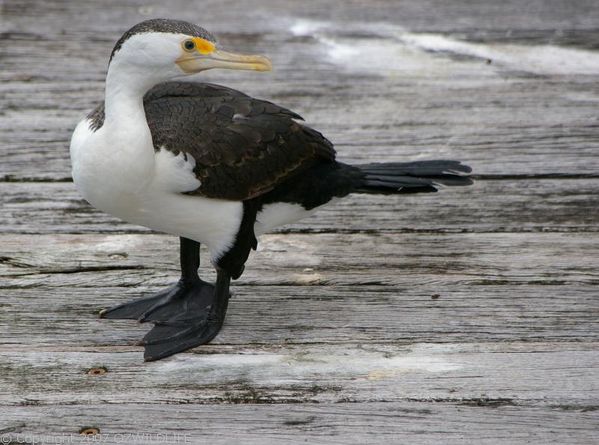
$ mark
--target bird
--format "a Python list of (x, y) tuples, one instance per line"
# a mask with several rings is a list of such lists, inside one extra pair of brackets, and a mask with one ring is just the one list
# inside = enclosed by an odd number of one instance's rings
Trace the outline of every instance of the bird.
[[(227, 312), (231, 281), (241, 277), (250, 252), (256, 249), (261, 235), (275, 228), (304, 218), (330, 202), (354, 193), (396, 195), (437, 191), (440, 186), (464, 186), (472, 184), (470, 167), (454, 160), (426, 160), (406, 162), (381, 162), (353, 165), (337, 161), (333, 144), (318, 131), (305, 124), (301, 116), (286, 108), (221, 85), (199, 82), (189, 76), (211, 69), (270, 71), (273, 63), (265, 56), (240, 54), (223, 50), (213, 35), (200, 26), (181, 20), (155, 18), (138, 23), (124, 33), (116, 43), (110, 56), (105, 84), (104, 100), (77, 124), (71, 138), (70, 151), (73, 180), (80, 194), (94, 207), (128, 222), (179, 237), (180, 279), (174, 284), (152, 295), (102, 310), (99, 316), (106, 319), (130, 319), (153, 324), (142, 340), (145, 361), (158, 360), (210, 342), (221, 330)], [(199, 278), (199, 249), (203, 243), (208, 248), (216, 276), (214, 285)]]

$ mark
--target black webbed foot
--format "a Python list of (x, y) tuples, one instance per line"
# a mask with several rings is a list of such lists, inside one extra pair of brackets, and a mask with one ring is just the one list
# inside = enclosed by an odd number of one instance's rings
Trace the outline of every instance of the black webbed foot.
[(154, 295), (100, 311), (100, 317), (111, 319), (136, 319), (142, 322), (153, 322), (154, 326), (145, 336), (142, 343), (145, 347), (144, 360), (149, 361), (158, 360), (209, 342), (218, 334), (223, 325), (230, 296), (229, 289), (231, 274), (226, 270), (217, 266), (217, 279), (215, 285), (204, 282), (198, 276), (197, 271), (199, 267), (199, 243), (182, 237), (180, 255), (182, 277), (178, 283)]
[(152, 330), (147, 333), (141, 342), (145, 346), (144, 361), (152, 361), (161, 359), (169, 356), (210, 342), (219, 332), (222, 326), (222, 321), (216, 320), (210, 318), (210, 308), (206, 308), (203, 314), (199, 314), (192, 318), (185, 318), (175, 319), (164, 322), (157, 322)]
[(142, 322), (150, 321), (155, 322), (166, 321), (189, 314), (197, 314), (205, 311), (206, 307), (211, 305), (214, 293), (214, 286), (199, 279), (191, 282), (180, 281), (174, 285), (152, 296), (136, 300), (100, 311), (100, 317), (110, 319), (136, 319)]
[(208, 343), (218, 334), (223, 325), (230, 295), (229, 291), (230, 275), (220, 269), (217, 273), (217, 281), (208, 303), (201, 308), (197, 307), (191, 307), (185, 312), (164, 321), (156, 321), (153, 329), (147, 333), (142, 342), (145, 347), (144, 360), (149, 361), (158, 360), (200, 345)]

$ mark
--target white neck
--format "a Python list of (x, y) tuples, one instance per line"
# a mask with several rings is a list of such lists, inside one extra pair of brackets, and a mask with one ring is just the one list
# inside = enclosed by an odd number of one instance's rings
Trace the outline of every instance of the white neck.
[(106, 79), (105, 96), (105, 123), (111, 126), (119, 125), (119, 122), (126, 122), (131, 123), (131, 120), (141, 123), (142, 121), (147, 126), (145, 113), (143, 105), (143, 96), (149, 89), (157, 83), (152, 77), (140, 71), (137, 67), (120, 63), (116, 60), (110, 64)]
[(106, 164), (106, 170), (110, 170), (114, 176), (120, 178), (120, 184), (126, 184), (131, 181), (127, 186), (127, 190), (131, 192), (144, 189), (154, 174), (155, 162), (154, 147), (150, 130), (147, 123), (143, 100), (144, 94), (154, 85), (159, 82), (149, 73), (145, 73), (136, 67), (113, 60), (109, 67), (106, 80), (105, 101), (105, 118), (100, 136), (103, 140), (98, 149), (104, 151), (103, 160)]

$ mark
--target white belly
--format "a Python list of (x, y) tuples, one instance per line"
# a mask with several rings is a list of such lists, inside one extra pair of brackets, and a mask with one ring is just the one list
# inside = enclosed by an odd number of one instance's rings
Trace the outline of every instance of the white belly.
[(309, 216), (316, 212), (317, 208), (309, 210), (304, 209), (301, 205), (289, 203), (273, 203), (265, 206), (257, 215), (254, 230), (257, 237), (275, 228), (283, 225), (292, 223)]

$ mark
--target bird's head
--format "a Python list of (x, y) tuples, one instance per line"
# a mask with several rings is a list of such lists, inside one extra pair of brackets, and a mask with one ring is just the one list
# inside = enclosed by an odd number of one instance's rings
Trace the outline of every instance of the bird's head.
[(152, 19), (137, 24), (125, 33), (116, 44), (111, 55), (109, 67), (109, 72), (116, 67), (121, 71), (125, 71), (130, 75), (137, 72), (147, 78), (152, 78), (154, 82), (158, 82), (215, 68), (243, 70), (270, 71), (273, 66), (267, 57), (256, 55), (246, 55), (226, 52), (218, 48), (215, 38), (207, 31), (201, 27), (184, 21), (165, 19)]

